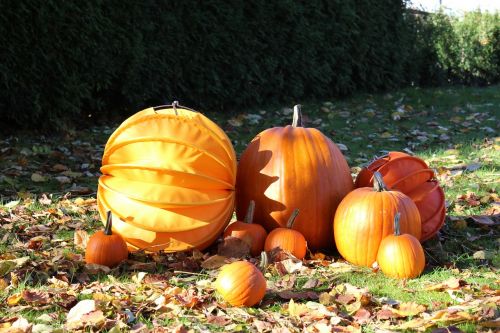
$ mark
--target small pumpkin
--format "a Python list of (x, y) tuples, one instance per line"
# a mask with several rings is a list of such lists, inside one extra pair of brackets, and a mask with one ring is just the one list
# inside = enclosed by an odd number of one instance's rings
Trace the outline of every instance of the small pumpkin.
[(92, 235), (88, 241), (85, 253), (85, 259), (86, 263), (90, 263), (102, 265), (112, 268), (128, 258), (128, 251), (126, 243), (122, 237), (117, 233), (112, 233), (112, 216), (111, 211), (108, 211), (105, 229), (97, 232)]
[(265, 240), (267, 236), (267, 232), (261, 225), (253, 223), (253, 219), (255, 207), (255, 201), (251, 200), (244, 221), (237, 221), (230, 224), (225, 231), (223, 235), (224, 239), (225, 238), (230, 236), (238, 238), (246, 242), (250, 247), (250, 252), (252, 256), (256, 256), (260, 254), (264, 247)]
[(264, 247), (265, 251), (270, 251), (275, 248), (279, 248), (290, 253), (299, 259), (303, 259), (305, 257), (307, 249), (307, 242), (303, 234), (296, 230), (292, 229), (296, 218), (299, 212), (299, 209), (295, 209), (289, 219), (286, 228), (277, 228), (271, 231), (267, 237), (265, 243)]
[(388, 236), (383, 239), (378, 250), (377, 261), (380, 268), (385, 275), (395, 278), (404, 279), (417, 277), (421, 274), (425, 266), (425, 257), (423, 249), (418, 239), (409, 234), (401, 234), (400, 229), (400, 215), (398, 212), (394, 219), (394, 234)]
[(230, 304), (237, 307), (246, 306), (252, 306), (260, 302), (264, 297), (267, 285), (266, 280), (260, 270), (254, 265), (247, 261), (237, 261), (230, 264), (224, 265), (219, 272), (215, 283), (215, 287), (219, 294)]
[(249, 200), (256, 200), (255, 221), (263, 226), (269, 232), (278, 227), (286, 228), (287, 220), (294, 208), (299, 208), (301, 213), (296, 222), (294, 228), (302, 233), (306, 239), (310, 248), (319, 249), (331, 248), (332, 221), (336, 208), (340, 202), (354, 187), (349, 167), (342, 153), (333, 141), (317, 129), (303, 127), (300, 106), (296, 105), (294, 109), (292, 126), (270, 128), (260, 132), (248, 145), (239, 160), (236, 184), (236, 213), (239, 220), (243, 219)]
[(397, 212), (401, 212), (401, 228), (404, 233), (412, 234), (418, 239), (421, 234), (421, 222), (419, 212), (416, 206), (410, 198), (401, 192), (388, 190), (380, 173), (374, 172), (374, 187), (365, 187), (354, 190), (345, 197), (337, 209), (334, 220), (334, 235), (335, 243), (340, 254), (348, 261), (357, 265), (371, 267), (376, 260), (380, 243), (384, 237), (393, 233), (393, 221)]
[(415, 156), (412, 156), (405, 153), (393, 151), (372, 161), (369, 165), (361, 170), (356, 179), (355, 186), (360, 187), (372, 186), (375, 171), (380, 172), (388, 188), (392, 190), (397, 190), (403, 192), (413, 200), (420, 212), (422, 228), (422, 234), (419, 240), (422, 242), (433, 237), (444, 224), (446, 212), (444, 192), (435, 178), (434, 172), (430, 169), (425, 161)]

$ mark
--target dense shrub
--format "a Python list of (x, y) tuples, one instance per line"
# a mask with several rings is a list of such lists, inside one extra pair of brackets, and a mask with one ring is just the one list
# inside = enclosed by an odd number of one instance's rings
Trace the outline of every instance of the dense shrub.
[(500, 74), (500, 15), (497, 13), (493, 14), (477, 12), (469, 12), (460, 17), (451, 17), (440, 13), (433, 15), (434, 41), (434, 46), (438, 57), (438, 61), (448, 73), (449, 79), (458, 82), (469, 84), (488, 84), (498, 81)]
[(476, 14), (457, 20), (442, 16), (419, 19), (405, 13), (403, 0), (309, 0), (243, 1), (203, 0), (164, 1), (156, 0), (90, 0), (86, 1), (30, 0), (20, 1), (0, 1), (0, 97), (1, 127), (11, 126), (45, 129), (63, 129), (72, 123), (80, 123), (92, 113), (93, 119), (119, 112), (122, 116), (145, 107), (178, 99), (184, 104), (203, 110), (229, 111), (244, 107), (281, 102), (288, 104), (307, 99), (345, 95), (357, 91), (375, 91), (399, 86), (410, 82), (432, 84), (444, 81), (448, 78), (469, 83), (497, 81), (499, 49), (498, 16), (484, 16)]

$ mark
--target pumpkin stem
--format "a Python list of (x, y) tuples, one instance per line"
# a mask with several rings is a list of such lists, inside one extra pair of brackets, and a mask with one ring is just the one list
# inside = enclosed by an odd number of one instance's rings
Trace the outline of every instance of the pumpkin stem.
[(299, 213), (299, 209), (297, 207), (292, 213), (290, 217), (287, 222), (286, 226), (288, 229), (292, 229), (293, 225), (295, 222), (296, 218)]
[(260, 267), (261, 271), (263, 271), (265, 270), (269, 262), (268, 255), (266, 251), (262, 251), (261, 254), (261, 260), (259, 265), (259, 269)]
[(401, 234), (400, 229), (400, 216), (401, 216), (400, 212), (397, 212), (394, 218), (394, 234), (395, 236), (399, 236)]
[(380, 192), (384, 191), (388, 191), (386, 184), (384, 183), (382, 175), (377, 171), (375, 171), (374, 174), (374, 191)]
[(112, 235), (112, 215), (110, 210), (108, 210), (107, 213), (107, 217), (106, 224), (104, 232), (105, 235)]
[(294, 106), (293, 113), (292, 127), (303, 127), (302, 117), (301, 110), (301, 106), (302, 105), (298, 104)]
[(244, 217), (244, 222), (247, 223), (251, 224), (253, 221), (254, 212), (255, 208), (255, 201), (253, 200), (251, 200), (249, 204), (245, 218)]

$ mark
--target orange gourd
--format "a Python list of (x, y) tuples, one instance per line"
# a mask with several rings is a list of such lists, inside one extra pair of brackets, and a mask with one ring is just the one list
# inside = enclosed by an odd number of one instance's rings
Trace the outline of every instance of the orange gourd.
[(261, 225), (253, 223), (253, 218), (255, 207), (255, 201), (251, 200), (249, 205), (247, 213), (245, 217), (244, 221), (236, 221), (230, 224), (226, 229), (223, 235), (224, 238), (229, 237), (229, 236), (238, 238), (246, 242), (250, 247), (250, 252), (252, 256), (256, 256), (260, 254), (264, 247), (264, 243), (267, 236), (267, 232)]
[(239, 161), (236, 188), (236, 213), (239, 220), (245, 215), (246, 206), (250, 200), (256, 200), (255, 221), (263, 225), (268, 232), (279, 227), (285, 227), (289, 216), (295, 208), (300, 208), (301, 214), (293, 227), (305, 236), (309, 247), (314, 249), (331, 248), (332, 221), (336, 208), (345, 195), (353, 189), (353, 183), (347, 162), (335, 143), (317, 129), (302, 127), (301, 116), (299, 106), (295, 106), (292, 126), (270, 128), (260, 133), (250, 142)]
[(123, 122), (110, 137), (105, 147), (98, 187), (98, 207), (101, 216), (104, 220), (106, 210), (110, 210), (117, 217), (115, 227), (124, 237), (131, 249), (143, 249), (149, 251), (164, 250), (168, 252), (181, 251), (194, 248), (202, 249), (210, 245), (222, 232), (231, 218), (234, 205), (234, 188), (236, 176), (236, 159), (234, 150), (228, 137), (218, 126), (201, 113), (175, 104), (145, 109), (135, 114)]
[(277, 228), (271, 231), (267, 237), (265, 241), (264, 247), (265, 251), (270, 251), (275, 248), (279, 248), (290, 253), (299, 259), (303, 259), (305, 257), (307, 249), (307, 242), (305, 238), (299, 231), (292, 229), (297, 216), (300, 210), (296, 208), (288, 220), (286, 228)]
[(220, 271), (215, 282), (215, 287), (219, 294), (230, 304), (237, 307), (246, 306), (252, 306), (260, 302), (264, 296), (266, 291), (266, 281), (260, 270), (254, 265), (247, 261), (237, 261), (230, 264), (224, 265)]
[(395, 216), (394, 223), (394, 235), (389, 235), (382, 240), (378, 252), (377, 259), (378, 265), (384, 274), (394, 278), (405, 279), (417, 277), (422, 273), (425, 267), (425, 257), (423, 249), (418, 239), (409, 234), (400, 234), (400, 225), (399, 223), (400, 215), (399, 213)]
[(401, 191), (410, 197), (416, 205), (421, 215), (422, 231), (420, 241), (424, 241), (434, 236), (444, 224), (446, 212), (444, 192), (435, 178), (434, 173), (422, 159), (400, 152), (389, 152), (388, 154), (376, 159), (366, 167), (361, 170), (356, 179), (355, 186), (360, 187), (372, 186), (373, 182), (373, 174), (376, 170), (381, 173), (386, 184), (389, 189)]
[(107, 266), (112, 268), (128, 258), (128, 251), (127, 246), (123, 238), (118, 233), (112, 233), (112, 216), (110, 211), (108, 211), (106, 225), (104, 231), (99, 231), (93, 234), (88, 241), (85, 253), (85, 262)]
[(375, 171), (375, 181), (373, 187), (358, 188), (347, 195), (337, 209), (334, 220), (334, 235), (335, 243), (340, 254), (348, 261), (357, 265), (371, 267), (376, 260), (380, 243), (384, 237), (394, 232), (393, 225), (394, 218), (397, 212), (401, 212), (401, 230), (414, 236), (418, 239), (421, 234), (421, 226), (420, 217), (417, 207), (409, 197), (399, 191), (388, 191), (380, 174)]

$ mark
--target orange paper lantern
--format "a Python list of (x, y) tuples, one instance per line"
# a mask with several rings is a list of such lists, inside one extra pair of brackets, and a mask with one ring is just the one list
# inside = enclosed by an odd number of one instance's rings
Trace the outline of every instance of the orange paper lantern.
[(236, 159), (234, 150), (228, 137), (218, 126), (202, 114), (175, 104), (145, 109), (135, 114), (122, 123), (109, 138), (104, 151), (98, 189), (98, 209), (104, 221), (106, 211), (110, 209), (114, 217), (114, 229), (122, 235), (132, 249), (144, 249), (150, 251), (165, 250), (171, 252), (197, 248), (201, 249), (211, 244), (224, 229), (232, 215), (234, 204), (234, 190), (236, 175)]

